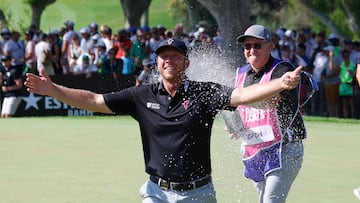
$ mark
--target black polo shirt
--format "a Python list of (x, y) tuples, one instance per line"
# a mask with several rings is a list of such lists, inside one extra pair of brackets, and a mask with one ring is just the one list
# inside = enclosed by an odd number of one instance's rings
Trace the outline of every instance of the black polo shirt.
[[(18, 70), (15, 66), (12, 66), (8, 69), (3, 68), (5, 67), (0, 67), (0, 72), (1, 72), (3, 77), (3, 81), (1, 85), (0, 83), (0, 88), (3, 84), (3, 86), (13, 86), (17, 83), (15, 81), (19, 79), (22, 79), (22, 72)], [(16, 97), (21, 96), (21, 89), (17, 89), (19, 90), (7, 91), (9, 92), (3, 92), (3, 97), (11, 97), (15, 96)]]
[(162, 83), (132, 87), (118, 92), (112, 93), (104, 94), (104, 98), (107, 105), (115, 114), (129, 114), (139, 122), (143, 146), (143, 149), (146, 172), (151, 175), (155, 175), (167, 180), (179, 182), (189, 181), (203, 177), (211, 173), (210, 150), (210, 139), (213, 122), (218, 110), (228, 109), (235, 110), (229, 106), (230, 104), (230, 99), (233, 88), (223, 86), (218, 84), (207, 82), (198, 82), (186, 80), (183, 85), (179, 88), (175, 96), (171, 97), (164, 89)]
[[(306, 132), (302, 116), (299, 111), (294, 118), (294, 114), (297, 112), (298, 106), (298, 90), (296, 89), (283, 91), (280, 94), (282, 99), (278, 103), (276, 107), (281, 129), (283, 132), (284, 138), (285, 143), (288, 141), (286, 131), (285, 129), (288, 127), (293, 130), (294, 140), (303, 139), (306, 137)], [(246, 75), (244, 83), (244, 87), (257, 83), (259, 83), (263, 75), (271, 70), (275, 59), (271, 56), (268, 61), (264, 67), (260, 71), (256, 73), (250, 66), (246, 73)], [(272, 73), (271, 78), (272, 79), (280, 78), (283, 74), (289, 71), (293, 71), (294, 67), (289, 63), (279, 63)], [(293, 117), (294, 121), (292, 123)]]

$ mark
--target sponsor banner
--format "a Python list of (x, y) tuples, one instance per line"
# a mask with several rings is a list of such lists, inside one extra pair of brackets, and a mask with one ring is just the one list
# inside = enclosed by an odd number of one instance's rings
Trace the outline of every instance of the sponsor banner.
[[(18, 108), (15, 116), (83, 116), (102, 115), (102, 114), (80, 109), (73, 107), (61, 102), (53, 97), (37, 95), (32, 93), (28, 93), (24, 88), (22, 96), (22, 100)], [(110, 75), (94, 75), (90, 78), (86, 78), (85, 75), (57, 75), (50, 78), (56, 83), (67, 87), (83, 89), (99, 93), (104, 93), (117, 91), (125, 88), (130, 87), (135, 85), (135, 76), (126, 76), (120, 75), (117, 81)]]

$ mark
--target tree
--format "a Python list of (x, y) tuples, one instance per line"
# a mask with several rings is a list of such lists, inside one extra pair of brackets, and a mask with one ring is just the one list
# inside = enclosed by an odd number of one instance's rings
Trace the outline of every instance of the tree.
[(4, 24), (5, 26), (7, 22), (5, 21), (7, 20), (4, 13), (2, 9), (0, 9), (0, 27), (4, 27)]
[(56, 0), (24, 0), (25, 3), (30, 5), (32, 11), (31, 24), (36, 26), (38, 29), (40, 26), (40, 24), (41, 16), (43, 12), (47, 6), (56, 2)]
[(231, 0), (196, 0), (200, 3), (208, 10), (217, 22), (218, 26), (221, 31), (223, 39), (223, 49), (226, 54), (233, 59), (236, 59), (235, 64), (238, 65), (241, 59), (240, 55), (242, 55), (239, 46), (236, 41), (236, 37), (242, 33), (250, 24), (254, 23), (252, 19), (252, 15), (250, 9), (250, 5), (248, 0), (239, 0), (235, 1)]
[[(236, 41), (236, 37), (242, 33), (249, 25), (254, 24), (259, 17), (266, 18), (270, 17), (274, 10), (278, 10), (287, 3), (287, 0), (239, 0), (235, 1), (229, 0), (173, 0), (169, 2), (170, 7), (175, 7), (170, 11), (172, 16), (182, 20), (184, 23), (184, 20), (191, 24), (192, 28), (199, 20), (199, 14), (201, 10), (200, 17), (204, 15), (204, 7), (211, 16), (213, 18), (214, 18), (218, 27), (221, 31), (223, 39), (223, 49), (230, 58), (238, 59), (236, 63), (240, 60), (244, 60), (238, 55), (242, 56), (239, 46)], [(257, 16), (253, 15), (255, 12)]]
[[(188, 19), (188, 23), (185, 24), (187, 28), (193, 31), (193, 30), (198, 28), (199, 21), (200, 22), (206, 22), (208, 30), (206, 31), (210, 34), (214, 34), (215, 32), (216, 27), (218, 24), (210, 12), (200, 3), (196, 0), (180, 0), (179, 2), (186, 6), (186, 10)], [(181, 13), (177, 14), (181, 16)], [(177, 12), (176, 9), (175, 12)], [(211, 29), (214, 28), (215, 28), (215, 29)]]
[(172, 19), (175, 19), (180, 22), (183, 26), (185, 32), (191, 32), (197, 29), (201, 22), (206, 22), (208, 30), (207, 29), (208, 34), (213, 35), (216, 33), (217, 22), (205, 7), (196, 0), (170, 0), (167, 6), (169, 14)]
[(350, 38), (359, 38), (359, 24), (358, 19), (360, 15), (358, 9), (360, 5), (359, 1), (355, 0), (302, 0), (293, 0), (295, 4), (303, 6), (324, 25), (329, 28), (330, 31), (336, 33), (340, 36)]
[(125, 18), (125, 26), (126, 28), (133, 27), (137, 28), (141, 26), (141, 22), (142, 20), (145, 24), (147, 21), (144, 17), (146, 18), (148, 9), (151, 3), (151, 0), (120, 0), (120, 1), (123, 11)]
[[(189, 4), (185, 4), (185, 0), (170, 0), (167, 5), (167, 9), (169, 13), (169, 15), (172, 19), (176, 19), (177, 20), (183, 24), (185, 29), (188, 30), (190, 30), (193, 25), (195, 25), (190, 22), (190, 12), (192, 8), (188, 6), (190, 5)], [(195, 1), (196, 3), (196, 0), (187, 0), (190, 1)]]

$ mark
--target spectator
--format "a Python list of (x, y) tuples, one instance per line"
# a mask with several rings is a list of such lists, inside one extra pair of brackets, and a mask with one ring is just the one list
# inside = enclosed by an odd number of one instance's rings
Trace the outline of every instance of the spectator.
[(277, 33), (281, 32), (279, 31), (276, 33), (272, 33), (272, 41), (274, 45), (274, 48), (271, 53), (272, 57), (276, 58), (277, 59), (281, 59), (281, 48), (279, 42), (280, 44), (280, 37)]
[(13, 31), (11, 35), (11, 37), (4, 46), (3, 51), (5, 53), (3, 54), (11, 57), (11, 62), (13, 67), (18, 69), (18, 70), (22, 72), (23, 70), (24, 65), (25, 61), (25, 46), (24, 41), (20, 39), (20, 35), (18, 31)]
[(74, 35), (78, 35), (77, 34), (74, 30), (74, 22), (70, 20), (69, 20), (64, 23), (66, 27), (66, 32), (63, 37), (63, 41), (61, 50), (61, 54), (62, 58), (61, 59), (61, 63), (63, 71), (63, 74), (68, 74), (69, 72), (70, 65), (68, 59), (69, 59), (68, 56), (69, 49), (71, 42), (72, 38), (73, 40)]
[(151, 30), (148, 26), (144, 25), (146, 26), (141, 26), (140, 31), (141, 31), (143, 35), (143, 39), (147, 44), (148, 40), (150, 40), (151, 34), (150, 32)]
[(0, 33), (2, 38), (1, 47), (1, 55), (4, 55), (4, 47), (6, 44), (11, 38), (11, 32), (6, 28), (2, 28), (1, 33)]
[(100, 41), (102, 42), (101, 36), (98, 34), (94, 34), (96, 35), (91, 36), (91, 40), (93, 41), (93, 46), (94, 44), (92, 51), (89, 52), (90, 55), (92, 59), (94, 64), (98, 63), (96, 62), (97, 60), (96, 61), (97, 55), (97, 50), (98, 50), (97, 46)]
[(297, 68), (297, 66), (302, 66), (303, 68), (303, 70), (310, 72), (311, 70), (309, 68), (310, 59), (307, 57), (306, 52), (306, 45), (304, 44), (298, 44), (296, 50), (294, 58), (294, 64)]
[(129, 33), (129, 38), (133, 44), (135, 41), (136, 41), (138, 32), (138, 29), (131, 27), (127, 30)]
[(165, 38), (173, 38), (173, 34), (172, 30), (169, 29), (165, 31), (164, 34)]
[(200, 27), (198, 30), (198, 35), (197, 39), (198, 39), (203, 43), (204, 43), (208, 42), (210, 37), (207, 33), (207, 28), (205, 27)]
[(216, 46), (220, 51), (222, 50), (222, 46), (223, 40), (221, 34), (220, 28), (217, 28), (216, 31), (216, 35), (217, 36), (213, 37), (213, 40)]
[(99, 73), (101, 73), (103, 72), (102, 67), (103, 69), (103, 62), (106, 58), (107, 56), (106, 47), (105, 43), (101, 40), (99, 40), (95, 46), (96, 47), (95, 54), (94, 64), (98, 67), (99, 71)]
[(81, 59), (82, 51), (82, 49), (80, 45), (80, 40), (78, 35), (74, 35), (71, 41), (71, 43), (69, 47), (68, 54), (69, 67), (70, 72), (73, 72), (73, 68), (78, 64)]
[(107, 52), (111, 49), (113, 48), (113, 42), (114, 44), (112, 37), (112, 29), (106, 25), (102, 25), (100, 30), (100, 34), (102, 38), (102, 40), (105, 44), (106, 48), (106, 52)]
[[(357, 62), (356, 71), (356, 78), (357, 84), (355, 84), (354, 93), (354, 99), (355, 105), (354, 103), (355, 118), (360, 119), (360, 57), (359, 57)], [(357, 41), (356, 43), (358, 43)]]
[(98, 31), (98, 24), (95, 22), (91, 22), (89, 26), (90, 30), (90, 35), (93, 36), (97, 34), (99, 34)]
[(92, 63), (90, 55), (86, 53), (81, 56), (81, 60), (82, 60), (80, 64), (75, 65), (73, 69), (73, 74), (77, 75), (80, 74), (85, 74), (87, 79), (88, 78), (89, 78), (98, 71), (98, 68)]
[(51, 52), (51, 46), (49, 42), (49, 37), (47, 34), (43, 33), (40, 37), (41, 41), (39, 42), (35, 45), (35, 52), (37, 59), (37, 70), (44, 69), (47, 75), (51, 75), (51, 76), (55, 74), (53, 64), (53, 60), (54, 62), (53, 56)]
[(294, 59), (293, 54), (292, 54), (290, 45), (284, 44), (286, 45), (282, 45), (281, 52), (281, 57), (280, 59), (284, 61), (286, 61), (292, 64), (294, 61)]
[(117, 50), (116, 58), (119, 59), (121, 59), (123, 56), (125, 51), (129, 53), (131, 46), (131, 41), (129, 38), (129, 33), (124, 29), (122, 29), (118, 31), (118, 35), (117, 39), (114, 42), (114, 48), (118, 49)]
[(348, 39), (344, 39), (346, 40), (343, 40), (343, 50), (345, 50), (350, 53), (350, 60), (355, 64), (356, 64), (358, 59), (359, 53), (355, 50), (354, 49), (353, 43), (352, 40)]
[(314, 69), (312, 70), (313, 78), (317, 83), (319, 88), (319, 89), (314, 95), (311, 101), (312, 101), (311, 105), (312, 109), (312, 115), (317, 116), (326, 116), (327, 114), (327, 109), (325, 93), (324, 81), (325, 75), (329, 65), (329, 51), (331, 51), (331, 46), (324, 46), (327, 44), (323, 43), (319, 43), (319, 48), (323, 50), (322, 51), (317, 53), (314, 60), (313, 65)]
[(17, 68), (13, 67), (11, 64), (11, 57), (6, 55), (5, 55), (1, 57), (2, 66), (0, 68), (0, 82), (1, 88), (3, 95), (3, 101), (1, 111), (1, 118), (5, 118), (14, 116), (19, 105), (21, 101), (21, 90), (23, 86), (22, 76), (22, 72)]
[(91, 38), (91, 36), (90, 29), (88, 27), (85, 27), (80, 30), (81, 38), (80, 45), (82, 52), (82, 54), (92, 54), (94, 47), (94, 42)]
[(291, 55), (293, 54), (296, 48), (296, 32), (294, 30), (288, 29), (284, 32), (284, 34), (282, 44), (283, 45), (288, 46), (290, 47), (290, 51)]
[(110, 74), (113, 76), (114, 80), (118, 82), (119, 78), (119, 75), (122, 74), (123, 62), (121, 59), (116, 59), (115, 57), (117, 50), (114, 48), (111, 48), (107, 54), (107, 57), (104, 57), (100, 74)]
[(123, 63), (122, 73), (123, 75), (127, 75), (134, 74), (135, 68), (135, 64), (131, 57), (130, 57), (128, 52), (126, 51), (124, 51), (124, 53), (122, 57), (121, 58), (121, 59)]
[(167, 31), (166, 27), (165, 27), (162, 25), (157, 25), (158, 32), (160, 36), (160, 37), (162, 40), (167, 38), (165, 36), (166, 29)]
[(129, 54), (132, 60), (134, 61), (135, 65), (135, 75), (139, 75), (142, 69), (142, 63), (141, 65), (142, 60), (146, 57), (146, 47), (145, 42), (143, 39), (143, 34), (140, 30), (138, 33), (137, 31), (137, 37), (135, 42), (133, 42)]
[(314, 51), (318, 46), (317, 42), (316, 41), (313, 36), (313, 32), (312, 34), (311, 29), (312, 28), (306, 27), (302, 29), (303, 32), (302, 32), (305, 38), (305, 40), (304, 44), (306, 48), (305, 53), (306, 57), (310, 59)]
[(350, 52), (347, 50), (343, 50), (341, 53), (343, 60), (343, 61), (340, 66), (340, 79), (339, 92), (339, 96), (341, 100), (343, 117), (346, 118), (350, 118), (354, 116), (354, 95), (353, 84), (353, 80), (355, 77), (355, 65), (351, 59), (350, 61)]
[(25, 48), (25, 62), (26, 66), (25, 68), (25, 72), (37, 73), (36, 60), (35, 47), (35, 43), (33, 40), (34, 35), (32, 31), (28, 30), (25, 33), (25, 43), (26, 41)]
[(313, 50), (312, 55), (310, 57), (310, 64), (309, 62), (310, 66), (309, 68), (311, 71), (314, 67), (313, 66), (313, 64), (316, 54), (323, 51), (323, 47), (325, 46), (320, 46), (320, 44), (324, 44), (326, 43), (325, 40), (325, 34), (324, 32), (321, 32), (317, 33), (317, 34), (315, 38), (316, 44), (317, 42), (317, 47)]
[[(183, 35), (185, 34), (184, 31), (184, 27), (182, 23), (179, 23), (175, 25), (173, 35), (175, 36), (173, 37), (181, 40), (183, 40)], [(153, 27), (153, 29), (156, 29), (158, 35), (158, 31), (156, 27)]]
[(203, 37), (200, 37), (201, 33), (203, 33), (202, 35), (206, 34), (206, 32), (208, 28), (207, 22), (205, 21), (199, 21), (197, 25), (196, 24), (197, 29), (194, 33), (195, 40), (196, 39), (197, 39), (201, 41), (202, 40), (201, 38)]
[(154, 83), (159, 82), (158, 74), (155, 67), (154, 67), (155, 65), (150, 59), (146, 58), (142, 61), (143, 69), (140, 74), (136, 79), (136, 86), (150, 84)]
[(60, 37), (60, 33), (57, 29), (53, 29), (49, 34), (51, 45), (51, 52), (53, 56), (54, 61), (53, 64), (54, 70), (56, 75), (61, 75), (63, 71), (61, 64), (61, 54), (62, 40)]
[(35, 24), (31, 24), (28, 29), (30, 31), (34, 34), (33, 39), (34, 42), (37, 43), (41, 40), (40, 38), (41, 32)]
[(329, 51), (329, 66), (327, 67), (324, 82), (326, 101), (327, 106), (328, 116), (333, 117), (339, 117), (339, 112), (340, 108), (339, 101), (339, 89), (340, 79), (339, 77), (340, 65), (342, 61), (342, 58), (340, 53), (341, 49), (340, 44), (340, 40), (336, 34), (332, 33), (331, 33), (328, 40), (330, 44)]
[(161, 39), (157, 28), (155, 27), (154, 26), (151, 30), (151, 37), (149, 41), (149, 46), (150, 52), (149, 59), (154, 62), (155, 62), (156, 58), (156, 54), (155, 51), (161, 41)]

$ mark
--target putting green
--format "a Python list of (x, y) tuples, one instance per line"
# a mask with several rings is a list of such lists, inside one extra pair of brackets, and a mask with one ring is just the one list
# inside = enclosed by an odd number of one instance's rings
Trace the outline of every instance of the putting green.
[[(108, 117), (52, 117), (0, 119), (0, 202), (24, 203), (63, 202), (140, 202), (138, 191), (140, 187), (147, 178), (144, 169), (140, 137), (137, 123), (128, 116)], [(351, 190), (360, 185), (358, 174), (360, 164), (358, 160), (360, 140), (359, 133), (360, 127), (359, 123), (344, 123), (313, 121), (306, 121), (309, 136), (305, 142), (305, 155), (303, 167), (289, 195), (288, 202), (296, 203), (305, 202), (322, 203), (357, 202)], [(242, 176), (243, 172), (239, 148), (241, 143), (227, 138), (223, 123), (219, 117), (213, 126), (212, 145), (212, 160), (214, 184), (217, 192), (218, 202), (256, 202), (257, 197), (251, 182)]]

